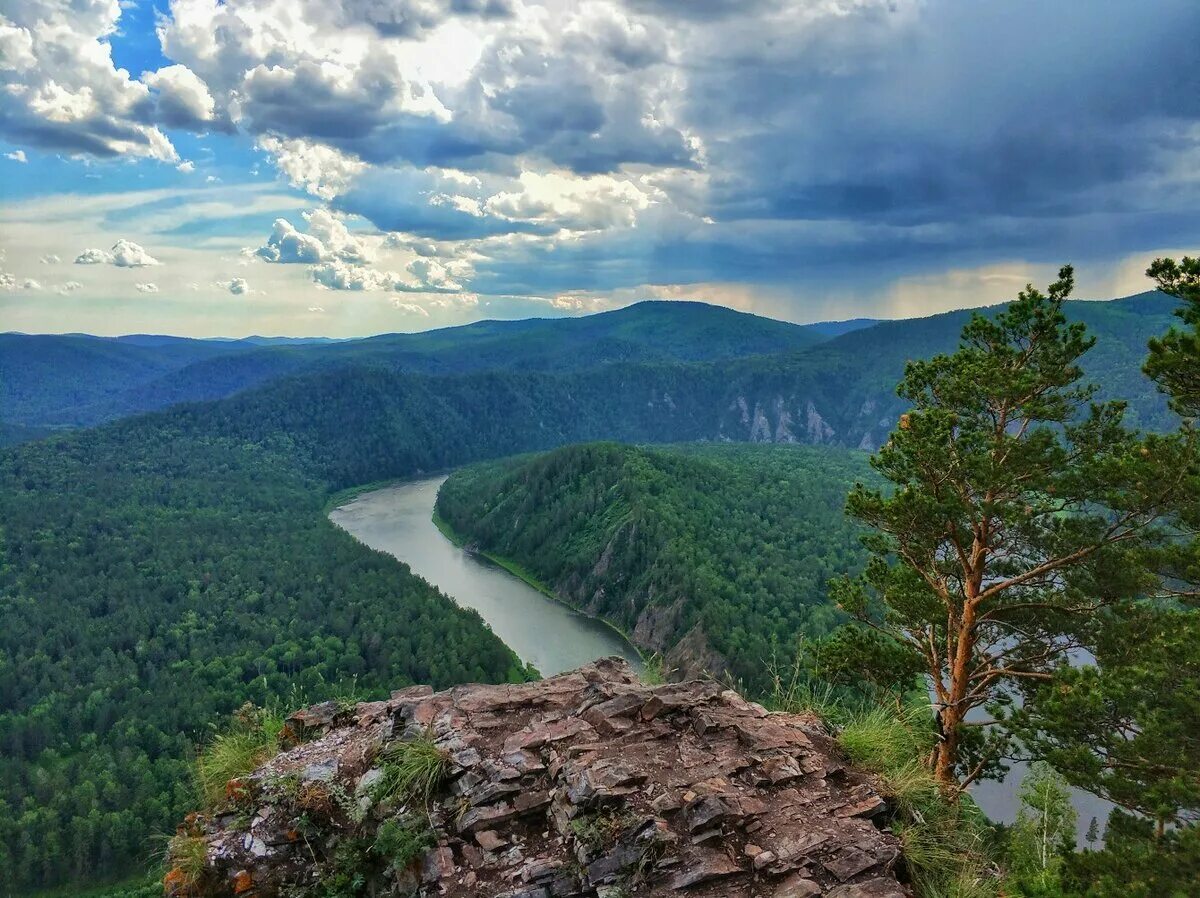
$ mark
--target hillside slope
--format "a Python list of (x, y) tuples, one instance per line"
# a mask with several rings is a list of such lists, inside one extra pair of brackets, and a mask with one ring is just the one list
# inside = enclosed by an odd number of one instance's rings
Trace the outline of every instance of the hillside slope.
[(799, 636), (825, 636), (840, 619), (826, 600), (826, 583), (832, 576), (859, 568), (864, 560), (857, 529), (843, 514), (844, 498), (854, 482), (872, 478), (864, 455), (809, 447), (735, 446), (677, 446), (658, 448), (590, 444), (460, 469), (443, 484), (436, 512), (458, 534), (479, 549), (515, 561), (567, 601), (624, 629), (642, 650), (662, 653), (675, 676), (730, 675), (753, 695), (767, 690), (772, 661), (786, 668), (794, 658)]
[[(648, 302), (609, 312), (575, 318), (490, 321), (414, 334), (395, 334), (343, 342), (260, 345), (253, 340), (234, 342), (154, 339), (149, 346), (131, 337), (116, 341), (85, 337), (29, 337), (0, 334), (0, 422), (30, 426), (90, 425), (185, 402), (214, 400), (295, 375), (316, 376), (328, 371), (349, 379), (368, 369), (394, 375), (416, 374), (445, 377), (501, 372), (566, 375), (599, 368), (629, 368), (628, 382), (647, 366), (679, 365), (688, 378), (700, 363), (718, 367), (707, 402), (726, 405), (721, 413), (707, 409), (709, 435), (772, 441), (826, 442), (868, 448), (878, 445), (901, 409), (892, 392), (907, 359), (953, 349), (969, 311), (877, 324), (844, 332), (831, 325), (798, 326), (700, 303)], [(1173, 426), (1165, 404), (1140, 372), (1147, 339), (1168, 329), (1175, 302), (1161, 294), (1151, 293), (1109, 302), (1071, 302), (1067, 313), (1091, 326), (1099, 341), (1086, 360), (1087, 371), (1112, 394), (1130, 398), (1134, 422), (1153, 429)]]
[(186, 431), (168, 419), (144, 418), (0, 451), (0, 850), (6, 888), (19, 890), (128, 873), (157, 852), (150, 837), (168, 831), (193, 802), (189, 757), (212, 723), (248, 701), (269, 705), (348, 694), (380, 695), (405, 683), (495, 682), (524, 676), (518, 661), (473, 611), (462, 610), (395, 560), (366, 548), (325, 520), (323, 485), (306, 474), (286, 437), (259, 444)]
[(615, 311), (575, 318), (492, 321), (411, 334), (392, 334), (352, 341), (218, 341), (175, 338), (0, 335), (0, 421), (29, 425), (79, 426), (97, 423), (182, 402), (216, 399), (298, 371), (369, 365), (389, 370), (431, 374), (459, 374), (492, 369), (570, 371), (612, 363), (711, 360), (797, 350), (815, 345), (826, 337), (804, 327), (695, 302), (646, 302)]

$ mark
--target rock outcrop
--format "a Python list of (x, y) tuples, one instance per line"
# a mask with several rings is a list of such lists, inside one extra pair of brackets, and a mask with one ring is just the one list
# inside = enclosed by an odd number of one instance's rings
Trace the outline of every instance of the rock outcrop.
[[(288, 725), (298, 742), (246, 778), (228, 784), (229, 805), (209, 815), (192, 815), (179, 831), (203, 862), (168, 875), (168, 890), (181, 895), (398, 895), (530, 898), (665, 896), (719, 898), (902, 898), (910, 893), (893, 875), (900, 856), (897, 839), (874, 823), (888, 810), (867, 776), (847, 767), (820, 722), (803, 716), (773, 714), (710, 681), (644, 686), (620, 660), (608, 659), (538, 683), (503, 686), (468, 685), (437, 693), (421, 686), (398, 691), (389, 700), (342, 708), (330, 702), (293, 714)], [(437, 775), (428, 796), (380, 787), (397, 781), (396, 748), (419, 744), (434, 757)]]

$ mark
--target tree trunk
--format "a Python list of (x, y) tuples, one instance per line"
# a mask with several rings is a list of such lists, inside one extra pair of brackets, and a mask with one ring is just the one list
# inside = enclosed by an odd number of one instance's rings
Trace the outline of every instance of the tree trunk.
[(958, 783), (954, 773), (957, 757), (959, 718), (956, 706), (948, 705), (939, 711), (939, 727), (942, 737), (936, 749), (934, 775), (947, 797), (958, 796)]
[[(949, 686), (946, 703), (939, 711), (939, 725), (942, 740), (938, 747), (934, 774), (947, 797), (956, 800), (961, 790), (955, 772), (958, 759), (960, 728), (964, 713), (964, 703), (969, 687), (969, 668), (976, 635), (974, 631), (976, 612), (973, 596), (969, 595), (957, 627), (958, 634), (953, 656), (949, 658)], [(968, 592), (973, 593), (978, 590), (968, 587)]]

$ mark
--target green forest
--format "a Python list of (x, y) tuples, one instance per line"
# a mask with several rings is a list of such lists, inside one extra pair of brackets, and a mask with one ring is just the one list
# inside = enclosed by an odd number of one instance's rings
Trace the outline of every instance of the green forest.
[[(856, 481), (872, 478), (865, 454), (800, 446), (697, 445), (654, 448), (601, 443), (567, 447), (541, 455), (475, 465), (455, 472), (442, 486), (436, 511), (458, 536), (488, 552), (513, 560), (564, 599), (621, 627), (644, 651), (662, 653), (668, 666), (684, 663), (680, 653), (702, 654), (706, 646), (720, 657), (706, 659), (709, 672), (726, 673), (753, 695), (768, 690), (772, 667), (791, 669), (800, 636), (825, 637), (843, 619), (827, 600), (826, 583), (837, 574), (860, 569), (865, 559), (858, 529), (842, 512), (846, 494)], [(691, 633), (686, 651), (678, 646)]]
[(326, 521), (322, 485), (295, 472), (294, 446), (247, 445), (220, 437), (189, 437), (161, 422), (142, 420), (76, 436), (47, 439), (0, 457), (0, 812), (0, 868), (10, 872), (7, 887), (27, 888), (109, 876), (141, 867), (160, 850), (154, 837), (169, 833), (194, 801), (189, 759), (212, 725), (246, 701), (286, 708), (338, 694), (380, 695), (406, 684), (506, 680), (524, 675), (518, 661), (473, 612), (463, 611), (396, 561), (367, 549)]

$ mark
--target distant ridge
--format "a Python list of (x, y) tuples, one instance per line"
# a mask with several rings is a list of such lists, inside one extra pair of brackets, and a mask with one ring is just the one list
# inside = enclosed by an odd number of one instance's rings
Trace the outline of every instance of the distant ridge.
[[(837, 415), (820, 410), (822, 420), (842, 419), (838, 440), (849, 440), (852, 432), (870, 446), (881, 423), (846, 422), (845, 417), (862, 409), (840, 408), (845, 402), (874, 403), (882, 409), (896, 405), (891, 391), (905, 360), (955, 348), (961, 326), (975, 310), (953, 311), (925, 318), (884, 321), (865, 319), (797, 325), (697, 301), (649, 301), (589, 316), (486, 321), (410, 334), (387, 334), (361, 339), (259, 337), (225, 340), (146, 335), (105, 338), (76, 335), (0, 334), (0, 422), (34, 429), (9, 433), (40, 433), (36, 428), (87, 426), (184, 402), (218, 399), (287, 376), (330, 369), (346, 370), (365, 365), (396, 373), (454, 376), (490, 371), (565, 373), (618, 365), (746, 362), (740, 370), (765, 372), (804, 369), (800, 380), (811, 399), (825, 393), (824, 407), (837, 406)], [(1170, 326), (1176, 301), (1159, 293), (1149, 292), (1113, 301), (1071, 301), (1069, 314), (1087, 323), (1101, 340), (1089, 356), (1089, 368), (1115, 387), (1123, 384), (1137, 409), (1158, 409), (1162, 404), (1139, 371), (1147, 340)], [(806, 404), (786, 414), (808, 418)], [(784, 423), (780, 435), (792, 432), (793, 425)], [(760, 428), (775, 414), (767, 410)]]

